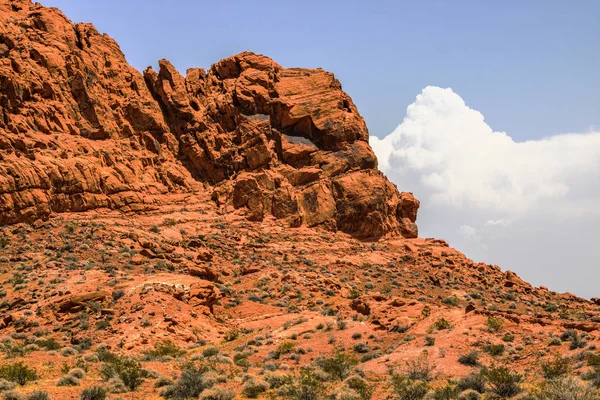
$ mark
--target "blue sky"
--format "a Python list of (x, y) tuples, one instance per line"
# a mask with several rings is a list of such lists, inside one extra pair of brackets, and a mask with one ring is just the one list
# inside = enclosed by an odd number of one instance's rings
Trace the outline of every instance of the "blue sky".
[(102, 32), (106, 32), (119, 42), (130, 63), (140, 70), (162, 58), (167, 58), (181, 71), (193, 66), (206, 67), (224, 57), (246, 50), (264, 54), (289, 67), (322, 67), (335, 73), (366, 119), (372, 135), (382, 137), (390, 133), (401, 122), (407, 107), (426, 85), (451, 87), (471, 106), (484, 114), (489, 125), (496, 131), (508, 131), (515, 140), (535, 139), (558, 133), (589, 131), (600, 126), (600, 17), (600, 2), (581, 0), (575, 2), (546, 0), (506, 1), (343, 1), (188, 1), (42, 0), (42, 4), (61, 8), (74, 22), (92, 22)]

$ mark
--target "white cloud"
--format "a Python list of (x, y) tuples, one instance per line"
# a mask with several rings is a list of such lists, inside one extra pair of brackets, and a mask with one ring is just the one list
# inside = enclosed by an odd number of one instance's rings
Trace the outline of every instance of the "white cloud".
[[(555, 285), (558, 290), (571, 290), (583, 295), (593, 295), (592, 288), (578, 287), (579, 283), (570, 284), (562, 277), (560, 269), (572, 259), (572, 249), (588, 235), (597, 237), (600, 230), (600, 132), (555, 135), (539, 140), (516, 142), (507, 133), (494, 131), (485, 121), (481, 113), (468, 107), (460, 96), (448, 88), (427, 87), (408, 108), (403, 122), (389, 135), (382, 139), (371, 137), (370, 143), (378, 156), (380, 168), (403, 191), (412, 191), (422, 202), (418, 223), (423, 236), (443, 237), (471, 256), (495, 263), (505, 262), (504, 269), (514, 269), (540, 284)], [(593, 244), (590, 249), (578, 249), (578, 256), (587, 254), (589, 258), (576, 257), (579, 262), (598, 264), (598, 254), (593, 252)], [(544, 262), (545, 276), (532, 274), (538, 262)], [(544, 242), (556, 241), (558, 248), (539, 245)], [(528, 255), (527, 248), (538, 249), (538, 253)], [(550, 258), (539, 250), (553, 253)], [(569, 252), (561, 252), (561, 248), (569, 248)], [(578, 267), (570, 264), (567, 270)], [(467, 242), (475, 237), (481, 240)]]
[(510, 220), (502, 219), (499, 219), (495, 220), (489, 220), (484, 223), (488, 226), (506, 226), (510, 224)]
[(478, 238), (477, 231), (476, 229), (468, 225), (461, 225), (457, 230), (460, 235), (466, 239), (476, 239)]

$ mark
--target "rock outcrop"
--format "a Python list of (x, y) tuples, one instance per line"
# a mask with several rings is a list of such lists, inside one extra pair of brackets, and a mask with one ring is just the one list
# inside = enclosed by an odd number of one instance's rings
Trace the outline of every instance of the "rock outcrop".
[(362, 237), (376, 237), (395, 232), (407, 237), (417, 237), (416, 216), (419, 203), (410, 193), (400, 193), (377, 168), (377, 160), (368, 143), (368, 132), (363, 118), (334, 75), (321, 69), (286, 69), (267, 57), (247, 52), (221, 60), (208, 70), (190, 68), (184, 78), (167, 60), (160, 60), (158, 72), (148, 67), (142, 75), (127, 63), (116, 42), (89, 24), (72, 24), (60, 11), (22, 0), (0, 0), (0, 225), (49, 217), (52, 213), (106, 208), (137, 212), (164, 201), (167, 194), (210, 190), (218, 207), (244, 210), (252, 221), (271, 216), (289, 221), (290, 226), (322, 226)]

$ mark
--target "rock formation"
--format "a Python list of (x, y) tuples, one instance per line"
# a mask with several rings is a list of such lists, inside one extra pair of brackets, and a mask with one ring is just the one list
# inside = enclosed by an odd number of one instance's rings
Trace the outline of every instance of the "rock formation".
[(393, 232), (408, 237), (417, 237), (416, 216), (419, 203), (410, 193), (400, 193), (377, 168), (377, 160), (368, 143), (368, 132), (363, 118), (334, 75), (321, 69), (286, 69), (267, 57), (247, 52), (219, 61), (207, 71), (192, 67), (184, 77), (166, 60), (159, 61), (159, 71), (147, 68), (142, 75), (127, 63), (116, 42), (89, 24), (73, 24), (59, 11), (25, 1), (0, 0), (0, 225), (46, 218), (57, 212), (89, 210), (99, 208), (141, 211), (168, 201), (168, 194), (209, 191), (219, 207), (242, 209), (251, 220), (261, 220), (268, 215), (287, 220), (291, 226), (321, 226), (363, 237), (377, 237)]

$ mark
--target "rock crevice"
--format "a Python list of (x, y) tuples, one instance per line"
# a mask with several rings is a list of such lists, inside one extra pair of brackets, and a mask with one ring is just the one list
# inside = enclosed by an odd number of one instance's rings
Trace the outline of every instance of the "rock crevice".
[(377, 160), (368, 143), (367, 125), (335, 76), (321, 69), (284, 68), (266, 56), (246, 52), (221, 60), (208, 69), (190, 68), (183, 77), (168, 60), (160, 60), (158, 72), (149, 67), (141, 74), (128, 64), (117, 43), (88, 24), (72, 24), (60, 11), (27, 1), (0, 0), (0, 209), (0, 225), (45, 218), (57, 212), (107, 208), (138, 211), (154, 203), (166, 201), (168, 194), (209, 190), (218, 207), (232, 207), (246, 213), (251, 220), (261, 220), (269, 215), (286, 220), (293, 226), (323, 226), (363, 237), (376, 237), (395, 232), (407, 237), (417, 237), (416, 214), (419, 203), (410, 193), (400, 193), (377, 168)]

